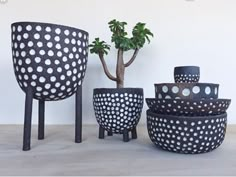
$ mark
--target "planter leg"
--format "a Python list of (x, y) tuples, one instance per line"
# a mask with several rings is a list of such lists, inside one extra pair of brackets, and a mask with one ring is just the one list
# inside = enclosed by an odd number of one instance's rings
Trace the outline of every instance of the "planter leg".
[(105, 131), (100, 125), (99, 127), (99, 139), (104, 139), (105, 135)]
[(33, 96), (32, 90), (29, 88), (26, 92), (25, 102), (24, 125), (23, 142), (23, 151), (25, 151), (30, 150), (31, 136), (31, 128), (32, 112)]
[(75, 104), (76, 106), (75, 111), (76, 109), (75, 118), (75, 142), (77, 143), (81, 143), (82, 141), (82, 86), (81, 86), (77, 89), (75, 97), (76, 101), (75, 99), (76, 104)]
[(129, 142), (129, 131), (126, 129), (124, 129), (123, 136), (123, 141), (125, 142)]
[(39, 116), (38, 119), (38, 139), (40, 140), (44, 139), (44, 135), (45, 123), (45, 101), (41, 100), (39, 100), (38, 103), (39, 112), (38, 115)]
[(109, 136), (113, 136), (113, 132), (110, 131), (106, 134)]
[(137, 132), (136, 128), (137, 127), (133, 128), (132, 132), (131, 130), (132, 135), (132, 139), (137, 139)]

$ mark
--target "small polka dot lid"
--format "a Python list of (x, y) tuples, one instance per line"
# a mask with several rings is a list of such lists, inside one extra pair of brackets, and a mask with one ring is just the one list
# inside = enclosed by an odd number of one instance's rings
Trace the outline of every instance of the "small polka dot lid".
[(40, 100), (51, 101), (64, 99), (72, 95), (82, 83), (86, 71), (88, 51), (88, 33), (85, 31), (71, 27), (47, 23), (29, 22), (19, 22), (11, 24), (12, 34), (12, 52), (15, 75), (18, 83), (24, 92), (27, 88), (31, 88), (34, 94), (33, 97)]

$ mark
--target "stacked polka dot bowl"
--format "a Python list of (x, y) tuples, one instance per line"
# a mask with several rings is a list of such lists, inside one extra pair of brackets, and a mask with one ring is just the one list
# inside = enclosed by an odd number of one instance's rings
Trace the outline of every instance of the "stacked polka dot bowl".
[(154, 144), (163, 149), (168, 151), (187, 154), (195, 154), (209, 152), (215, 149), (221, 145), (225, 136), (227, 124), (227, 114), (226, 112), (231, 102), (231, 99), (218, 99), (218, 95), (219, 85), (217, 84), (192, 82), (192, 78), (190, 83), (183, 82), (155, 84), (155, 98), (146, 98), (146, 102), (149, 108), (146, 113), (147, 115), (147, 126), (149, 137)]

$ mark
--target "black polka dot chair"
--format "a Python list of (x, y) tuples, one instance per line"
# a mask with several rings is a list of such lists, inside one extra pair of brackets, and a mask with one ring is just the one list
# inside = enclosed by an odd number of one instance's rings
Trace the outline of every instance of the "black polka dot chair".
[(18, 84), (25, 93), (25, 108), (24, 127), (23, 150), (30, 150), (31, 129), (32, 107), (33, 99), (38, 100), (39, 107), (38, 139), (44, 139), (44, 124), (45, 101), (55, 101), (64, 99), (70, 97), (75, 93), (76, 110), (75, 131), (75, 142), (80, 143), (82, 140), (82, 82), (86, 71), (88, 51), (88, 33), (82, 30), (66, 26), (46, 23), (30, 22), (16, 22), (11, 25), (12, 31), (12, 50), (14, 69), (15, 74)]

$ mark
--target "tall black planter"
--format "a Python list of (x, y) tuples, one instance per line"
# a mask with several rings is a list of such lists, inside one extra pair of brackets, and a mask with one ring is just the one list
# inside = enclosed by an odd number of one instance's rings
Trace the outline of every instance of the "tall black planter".
[(129, 141), (129, 132), (131, 132), (133, 140), (137, 138), (136, 127), (139, 121), (141, 114), (143, 106), (143, 89), (139, 88), (124, 88), (110, 89), (102, 88), (100, 89), (94, 89), (93, 96), (93, 102), (95, 114), (98, 123), (100, 127), (99, 130), (99, 138), (102, 139), (104, 138), (104, 131), (107, 131), (110, 136), (114, 133), (119, 134), (123, 134), (123, 139), (125, 142)]
[(176, 83), (195, 83), (199, 81), (200, 77), (200, 67), (196, 66), (178, 66), (180, 67), (175, 67), (174, 70), (174, 78)]
[(88, 50), (88, 33), (82, 30), (70, 27), (55, 24), (31, 22), (18, 22), (12, 24), (12, 50), (14, 69), (16, 78), (19, 85), (26, 95), (25, 106), (24, 137), (23, 150), (30, 150), (31, 119), (32, 111), (32, 102), (33, 98), (39, 100), (39, 132), (38, 139), (44, 139), (44, 113), (45, 101), (55, 101), (67, 98), (76, 93), (76, 119), (75, 142), (81, 142), (82, 132), (82, 83), (86, 70)]

